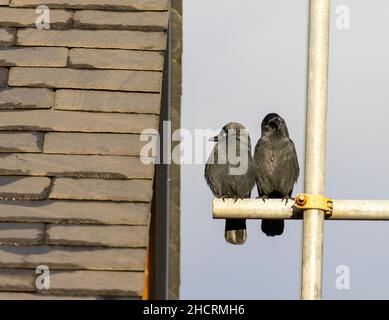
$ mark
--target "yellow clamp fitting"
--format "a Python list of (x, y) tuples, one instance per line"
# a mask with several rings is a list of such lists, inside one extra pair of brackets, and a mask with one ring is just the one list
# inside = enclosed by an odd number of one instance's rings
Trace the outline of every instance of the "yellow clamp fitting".
[(327, 214), (331, 214), (333, 210), (333, 200), (324, 196), (320, 195), (312, 194), (298, 194), (295, 198), (295, 207), (302, 210), (316, 209), (325, 211)]

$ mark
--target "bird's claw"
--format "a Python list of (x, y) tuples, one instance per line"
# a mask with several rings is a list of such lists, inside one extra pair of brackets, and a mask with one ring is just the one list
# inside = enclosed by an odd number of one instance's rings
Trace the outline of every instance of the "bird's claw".
[(234, 202), (235, 204), (238, 200), (242, 200), (245, 198), (241, 197), (238, 197), (234, 198)]
[(285, 202), (285, 207), (287, 205), (289, 200), (291, 200), (295, 201), (295, 198), (292, 197), (287, 195), (288, 196), (284, 196), (282, 199), (282, 202), (286, 201)]
[[(241, 197), (234, 197), (233, 199), (235, 204), (238, 200), (242, 200), (245, 198)], [(230, 197), (226, 196), (222, 196), (221, 198), (224, 203), (226, 200), (226, 199), (230, 199)]]
[(265, 195), (261, 195), (263, 196), (258, 196), (257, 199), (262, 199), (265, 204), (266, 200), (269, 200), (269, 197)]

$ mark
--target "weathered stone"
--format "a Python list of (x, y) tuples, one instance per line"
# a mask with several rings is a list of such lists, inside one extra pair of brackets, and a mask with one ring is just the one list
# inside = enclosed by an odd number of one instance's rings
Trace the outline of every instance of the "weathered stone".
[(37, 200), (46, 199), (49, 191), (50, 183), (50, 178), (44, 177), (28, 177), (6, 176), (0, 176), (0, 200)]
[(35, 268), (39, 265), (45, 265), (52, 269), (73, 269), (102, 270), (144, 271), (145, 266), (146, 249), (120, 248), (72, 247), (50, 246), (2, 246), (0, 249), (0, 267), (13, 268)]
[(171, 9), (173, 10), (181, 16), (183, 12), (183, 1), (181, 0), (172, 0), (171, 3)]
[(51, 294), (76, 294), (99, 295), (142, 296), (144, 285), (144, 272), (124, 272), (102, 271), (52, 271), (50, 279), (50, 289), (46, 291)]
[(50, 199), (63, 199), (88, 200), (126, 201), (150, 202), (152, 197), (152, 180), (111, 180), (82, 179), (60, 178), (55, 178), (54, 185), (52, 191), (50, 194)]
[(49, 48), (43, 47), (23, 48), (17, 47), (19, 48), (9, 48), (0, 50), (0, 66), (27, 66), (32, 67), (36, 66), (41, 67), (65, 67), (67, 64), (67, 48)]
[(119, 69), (146, 70), (163, 71), (163, 56), (160, 52), (142, 51), (116, 50), (102, 49), (71, 49), (69, 53), (69, 66), (73, 68), (87, 68), (110, 69)]
[[(177, 7), (171, 9), (171, 16), (170, 20), (172, 33), (171, 34), (172, 41), (171, 42), (171, 53), (172, 61), (180, 65), (182, 64), (182, 60), (183, 38), (183, 28), (182, 11), (181, 13), (182, 7), (182, 2), (176, 5), (173, 4), (171, 5)], [(181, 86), (181, 78), (178, 78), (177, 85)], [(172, 1), (179, 2), (174, 0)], [(178, 69), (181, 71), (181, 68)]]
[[(140, 155), (141, 149), (147, 142), (140, 141), (140, 135), (126, 134), (112, 134), (70, 133), (62, 133), (52, 132), (45, 135), (44, 153), (72, 154), (107, 155)], [(0, 151), (1, 149), (1, 143), (2, 139), (0, 133)]]
[[(0, 292), (0, 300), (98, 300), (103, 299), (105, 298), (97, 297), (85, 296), (79, 295), (81, 296), (67, 296), (59, 295), (37, 294), (33, 293), (17, 292)], [(22, 291), (26, 291), (28, 290), (24, 290)]]
[[(0, 8), (0, 26), (13, 27), (29, 27), (36, 28), (36, 21), (38, 16), (34, 9), (21, 9), (4, 7)], [(69, 28), (72, 23), (72, 12), (63, 10), (50, 10), (50, 28)]]
[(8, 69), (4, 68), (0, 68), (0, 88), (3, 88), (7, 86), (7, 84), (9, 73)]
[(69, 223), (76, 224), (96, 224), (119, 225), (148, 225), (150, 214), (150, 203), (129, 203), (107, 202), (79, 201), (0, 201), (0, 221), (21, 222)]
[(62, 110), (79, 110), (84, 111), (107, 112), (137, 113), (160, 114), (160, 109), (161, 99), (160, 94), (146, 93), (119, 92), (84, 90), (56, 90), (55, 109)]
[[(146, 226), (92, 226), (60, 225), (49, 225), (47, 229), (47, 240), (49, 244), (62, 245), (104, 246), (113, 247), (132, 247), (136, 248), (143, 247), (147, 247), (148, 239), (148, 232), (149, 228)], [(0, 241), (1, 239), (1, 231), (0, 233)]]
[[(169, 246), (169, 277), (168, 275), (169, 281), (169, 299), (175, 300), (179, 299), (180, 277), (180, 252)], [(177, 242), (178, 245), (181, 242)]]
[(153, 166), (143, 164), (138, 157), (118, 156), (75, 155), (40, 154), (16, 153), (10, 154), (2, 154), (0, 158), (0, 174), (5, 175), (19, 175), (44, 176), (77, 177), (100, 178), (115, 178), (119, 179), (128, 178), (140, 178), (151, 179), (153, 176)]
[(145, 50), (165, 50), (167, 37), (165, 32), (146, 32), (138, 31), (116, 30), (66, 30), (39, 30), (31, 28), (32, 29), (22, 29), (17, 31), (17, 44), (25, 46), (54, 46), (90, 48), (108, 48)]
[(16, 30), (12, 28), (1, 28), (0, 31), (0, 47), (8, 47), (14, 45), (15, 40)]
[(158, 129), (158, 117), (153, 115), (133, 114), (109, 114), (89, 112), (75, 112), (48, 110), (35, 110), (31, 111), (16, 112), (2, 111), (0, 119), (0, 130), (6, 131), (15, 130), (22, 130), (55, 131), (88, 132), (134, 133), (139, 133), (146, 129)]
[[(182, 84), (182, 61), (183, 21), (182, 17), (183, 7), (183, 0), (171, 0), (170, 18), (171, 30), (170, 36), (171, 38), (171, 87), (170, 91), (171, 99), (171, 123), (173, 131), (181, 127), (181, 106)], [(169, 290), (168, 299), (178, 299), (180, 295), (180, 215), (180, 185), (180, 165), (172, 163), (170, 170), (171, 187), (170, 194), (169, 230), (170, 235), (169, 256), (170, 260), (169, 285)], [(174, 148), (175, 142), (172, 142), (172, 148)]]
[[(22, 130), (41, 131), (48, 132), (47, 138), (56, 130), (52, 127), (58, 127), (62, 129), (59, 131), (72, 133), (76, 139), (80, 139), (80, 143), (86, 143), (95, 141), (96, 144), (91, 143), (82, 149), (91, 152), (97, 151), (95, 153), (104, 155), (104, 148), (101, 154), (100, 148), (103, 146), (95, 140), (87, 140), (92, 137), (92, 134), (86, 134), (87, 138), (83, 141), (84, 135), (79, 132), (100, 132), (117, 133), (123, 133), (123, 136), (127, 136), (127, 133), (133, 133), (134, 127), (139, 128), (139, 130), (145, 129), (144, 124), (139, 124), (137, 120), (147, 120), (148, 123), (152, 123), (154, 128), (158, 128), (158, 116), (143, 115), (140, 117), (133, 117), (135, 114), (117, 114), (118, 117), (111, 118), (111, 114), (103, 114), (99, 113), (100, 117), (95, 117), (96, 115), (89, 112), (79, 112), (73, 111), (59, 112), (55, 110), (39, 110), (39, 114), (32, 111), (2, 112), (2, 117), (0, 117), (0, 130)], [(132, 252), (125, 251), (121, 251), (109, 257), (97, 252), (94, 256), (90, 256), (90, 253), (94, 253), (94, 248), (90, 246), (95, 246), (116, 245), (110, 241), (116, 238), (104, 238), (104, 233), (101, 234), (102, 238), (93, 243), (91, 236), (85, 238), (88, 243), (82, 244), (83, 238), (79, 235), (80, 239), (71, 239), (68, 241), (80, 241), (79, 246), (86, 246), (79, 254), (74, 252), (68, 252), (68, 250), (80, 249), (82, 248), (72, 248), (72, 244), (68, 242), (66, 247), (57, 247), (57, 245), (44, 247), (40, 252), (31, 253), (31, 246), (23, 248), (17, 248), (11, 247), (1, 251), (0, 256), (0, 267), (5, 266), (2, 254), (4, 250), (7, 255), (14, 250), (20, 250), (20, 258), (11, 257), (11, 267), (14, 262), (14, 267), (21, 268), (26, 268), (26, 265), (33, 270), (38, 264), (45, 263), (49, 266), (52, 271), (52, 275), (57, 275), (56, 268), (70, 268), (75, 270), (84, 269), (83, 265), (87, 265), (86, 269), (90, 269), (91, 265), (95, 270), (94, 264), (99, 264), (96, 269), (100, 270), (105, 270), (104, 268), (114, 269), (118, 268), (117, 261), (124, 257), (134, 256)], [(54, 201), (31, 201), (34, 205), (34, 209), (37, 209), (39, 203), (49, 203), (47, 210), (45, 207), (46, 217), (42, 213), (42, 207), (37, 211), (33, 212), (29, 210), (29, 216), (26, 218), (39, 216), (38, 219), (49, 219), (41, 222), (50, 223), (73, 223), (77, 224), (82, 223), (98, 223), (121, 224), (128, 222), (130, 225), (132, 217), (128, 217), (125, 210), (120, 210), (120, 214), (116, 215), (115, 212), (108, 208), (102, 212), (97, 209), (104, 205), (126, 205), (130, 203), (107, 201), (65, 201), (58, 200)], [(54, 291), (48, 290), (47, 294), (64, 295), (68, 297), (72, 295), (88, 295), (84, 297), (90, 297), (90, 295), (97, 295), (101, 296), (108, 295), (118, 295), (118, 297), (127, 297), (129, 296), (138, 297), (142, 295), (144, 279), (143, 274), (139, 281), (142, 286), (138, 291), (124, 286), (124, 284), (129, 285), (128, 282), (134, 283), (133, 278), (125, 277), (121, 278), (116, 282), (112, 280), (117, 278), (113, 275), (105, 276), (96, 275), (80, 274), (79, 279), (72, 274), (65, 272), (68, 275), (68, 278), (61, 276), (57, 278), (64, 282), (57, 285), (57, 281), (54, 285), (54, 278), (51, 279), (51, 284)], [(134, 109), (138, 108), (139, 113), (145, 113), (158, 114), (160, 106), (159, 93), (151, 94), (155, 100), (155, 111), (149, 112), (151, 108), (149, 103), (145, 103), (143, 98), (145, 95), (133, 92), (138, 96), (143, 106), (139, 107), (139, 103), (134, 107), (127, 105), (134, 103), (128, 99), (126, 106), (123, 98), (123, 110), (113, 111), (114, 112), (134, 113), (129, 109)], [(27, 207), (28, 201), (0, 201), (0, 221), (7, 218), (3, 213), (3, 209), (8, 208), (10, 215), (16, 215), (21, 211), (19, 203), (24, 202)], [(110, 144), (107, 152), (112, 155), (121, 155), (123, 149), (123, 155), (127, 155), (127, 149), (129, 153), (136, 149), (132, 146), (126, 149), (121, 143), (125, 143), (121, 134), (116, 136), (112, 147)], [(120, 59), (125, 57), (114, 57), (112, 60), (113, 54), (110, 59), (106, 59), (112, 61), (116, 60), (115, 63), (104, 64), (104, 61), (94, 61), (94, 66), (96, 69), (105, 68), (116, 68), (119, 70), (132, 70), (127, 68), (125, 59), (123, 64)], [(97, 1), (88, 0), (67, 0), (65, 1), (49, 0), (56, 3), (60, 7), (64, 6), (68, 8), (75, 9), (76, 7), (70, 7), (72, 4), (76, 6), (84, 5), (85, 1), (90, 5), (91, 1), (95, 3)], [(74, 147), (66, 135), (60, 136), (51, 135), (58, 140), (55, 141), (67, 141), (70, 145), (65, 145), (61, 144), (62, 151), (66, 152), (66, 148), (73, 149), (69, 152), (83, 152), (72, 148)], [(119, 7), (111, 8), (117, 4), (116, 0), (110, 1), (102, 1), (97, 0), (99, 6), (95, 9), (114, 9), (118, 11)], [(80, 107), (80, 111), (94, 111), (113, 112), (109, 108), (109, 100), (100, 110), (87, 110), (85, 105)], [(61, 204), (65, 207), (68, 203), (73, 205), (70, 210), (67, 206), (65, 211), (58, 210), (56, 212), (50, 204)], [(108, 92), (112, 94), (111, 104), (117, 104), (115, 97), (124, 96), (123, 92)], [(129, 268), (127, 263), (119, 262), (119, 271), (133, 270), (134, 268)], [(92, 204), (96, 206), (96, 211), (89, 212), (87, 208), (80, 205), (83, 204)], [(148, 70), (142, 68), (142, 61), (140, 61), (139, 66), (134, 65), (135, 57), (132, 60), (133, 68), (137, 70)], [(23, 3), (19, 1), (24, 6), (29, 6), (34, 9), (37, 6), (26, 3), (31, 0), (26, 0)], [(149, 214), (149, 209), (141, 218), (147, 222)], [(66, 87), (54, 87), (60, 91), (80, 91), (78, 90), (67, 90), (61, 89)], [(120, 1), (126, 7), (132, 0)], [(82, 68), (85, 64), (71, 65), (70, 67)], [(129, 42), (123, 41), (117, 45), (128, 46)], [(56, 250), (61, 250), (61, 252), (56, 254), (51, 253), (52, 249)], [(16, 219), (25, 219), (26, 215), (22, 214)], [(75, 37), (71, 41), (78, 41), (82, 45), (82, 41)], [(142, 271), (144, 268), (144, 259), (142, 265), (137, 271)], [(52, 226), (55, 227), (80, 227), (78, 226), (62, 226)], [(106, 136), (101, 134), (101, 139), (105, 141)], [(166, 41), (166, 33), (163, 31), (164, 41)], [(100, 265), (103, 255), (103, 269)], [(10, 203), (6, 206), (2, 206), (3, 202)], [(145, 5), (146, 1), (140, 1), (141, 5)], [(103, 89), (106, 90), (119, 90), (126, 91), (121, 89)], [(138, 250), (142, 250), (142, 258), (146, 252), (142, 249)], [(138, 206), (142, 203), (133, 203), (134, 206)], [(49, 44), (48, 47), (56, 47), (56, 45)], [(100, 31), (96, 30), (94, 32), (101, 35)], [(91, 63), (93, 59), (90, 59), (86, 62)], [(122, 119), (127, 115), (131, 118)], [(82, 222), (78, 221), (81, 214)], [(128, 25), (129, 28), (133, 28), (129, 22)], [(47, 35), (54, 30), (48, 30)], [(128, 119), (135, 123), (128, 123)], [(38, 67), (43, 67), (46, 65), (42, 64)], [(41, 0), (38, 4), (44, 4)], [(110, 28), (107, 24), (104, 28)], [(68, 47), (61, 44), (60, 47)], [(135, 50), (143, 50), (136, 47)], [(151, 203), (147, 203), (148, 209)], [(109, 76), (106, 81), (110, 82)], [(86, 30), (75, 30), (90, 32)], [(58, 219), (59, 216), (65, 220)], [(64, 273), (63, 270), (57, 274)], [(151, 183), (148, 189), (152, 188)], [(156, 69), (156, 71), (161, 71), (161, 69)], [(88, 103), (92, 105), (92, 100)], [(15, 112), (15, 116), (10, 114)], [(58, 148), (55, 152), (60, 152)], [(86, 70), (77, 70), (81, 72)], [(96, 88), (97, 91), (102, 88)], [(159, 92), (159, 90), (150, 92)], [(97, 36), (96, 40), (100, 41)], [(21, 34), (23, 30), (19, 30)], [(36, 45), (41, 47), (41, 44)], [(41, 116), (41, 119), (36, 119)], [(49, 220), (54, 218), (54, 221)], [(35, 297), (35, 294), (30, 295)], [(35, 65), (28, 65), (32, 67)], [(63, 77), (62, 74), (58, 76)], [(9, 119), (2, 119), (3, 117)], [(99, 137), (96, 135), (95, 139)], [(48, 5), (52, 8), (51, 4)], [(83, 7), (85, 10), (87, 7)], [(162, 57), (160, 53), (157, 53)], [(83, 87), (79, 89), (85, 89)], [(129, 137), (135, 137), (131, 135)], [(138, 209), (134, 208), (134, 211)], [(102, 250), (100, 247), (98, 250)], [(120, 272), (119, 274), (125, 274)], [(134, 8), (128, 9), (133, 10)], [(41, 32), (46, 33), (46, 31)], [(49, 257), (47, 256), (53, 254)]]
[(11, 223), (0, 223), (0, 245), (37, 245), (42, 243), (44, 234), (44, 224), (33, 224)]
[(54, 95), (53, 91), (49, 89), (39, 88), (8, 88), (0, 90), (0, 109), (47, 109), (52, 107), (54, 103)]
[(9, 4), (9, 0), (0, 0), (0, 5), (8, 5)]
[(13, 292), (18, 291), (32, 292), (36, 290), (35, 287), (35, 279), (33, 270), (27, 270), (21, 269), (17, 270), (7, 269), (0, 269), (0, 291), (9, 291)]
[(42, 134), (38, 133), (28, 133), (4, 132), (0, 132), (0, 153), (7, 152), (42, 152)]
[(133, 91), (156, 92), (160, 92), (161, 88), (162, 72), (121, 70), (81, 70), (62, 68), (32, 68), (14, 67), (10, 69), (9, 82), (9, 86), (16, 86), (40, 87), (55, 88), (97, 89), (110, 90)]
[(160, 11), (168, 9), (168, 0), (65, 0), (12, 0), (10, 5), (14, 7), (35, 7), (39, 5), (46, 5), (52, 8), (63, 8), (86, 9), (99, 9), (122, 10), (149, 10)]
[(83, 10), (75, 12), (74, 21), (74, 27), (91, 29), (95, 28), (100, 29), (112, 29), (135, 30), (162, 31), (167, 29), (169, 15), (167, 11), (163, 12), (117, 12), (95, 11)]

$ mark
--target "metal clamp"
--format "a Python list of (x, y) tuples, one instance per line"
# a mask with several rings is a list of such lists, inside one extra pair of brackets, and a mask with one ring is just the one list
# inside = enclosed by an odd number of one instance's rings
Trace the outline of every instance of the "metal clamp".
[(301, 210), (303, 210), (316, 209), (325, 211), (326, 214), (332, 214), (333, 210), (333, 200), (324, 196), (315, 194), (298, 194), (295, 198), (295, 207)]

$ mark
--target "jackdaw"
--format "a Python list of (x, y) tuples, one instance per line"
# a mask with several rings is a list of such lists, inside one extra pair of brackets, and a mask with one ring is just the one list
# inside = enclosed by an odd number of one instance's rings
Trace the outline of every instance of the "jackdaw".
[[(269, 113), (263, 120), (261, 126), (261, 137), (257, 143), (254, 154), (254, 158), (256, 169), (256, 182), (259, 196), (264, 200), (270, 198), (281, 198), (287, 202), (291, 197), (294, 185), (297, 181), (299, 174), (299, 165), (294, 143), (289, 137), (288, 129), (284, 119), (275, 113)], [(282, 235), (284, 228), (284, 220), (268, 219), (262, 220), (261, 229), (268, 236), (273, 236)]]
[[(205, 178), (208, 185), (212, 191), (215, 197), (224, 199), (227, 198), (232, 198), (236, 201), (239, 199), (250, 198), (252, 189), (255, 184), (255, 166), (252, 157), (252, 152), (250, 138), (248, 133), (245, 127), (239, 123), (231, 122), (224, 126), (221, 131), (217, 136), (209, 140), (217, 142), (205, 166)], [(247, 237), (246, 222), (244, 219), (227, 219), (225, 226), (225, 238), (228, 243), (239, 245), (245, 243)]]

